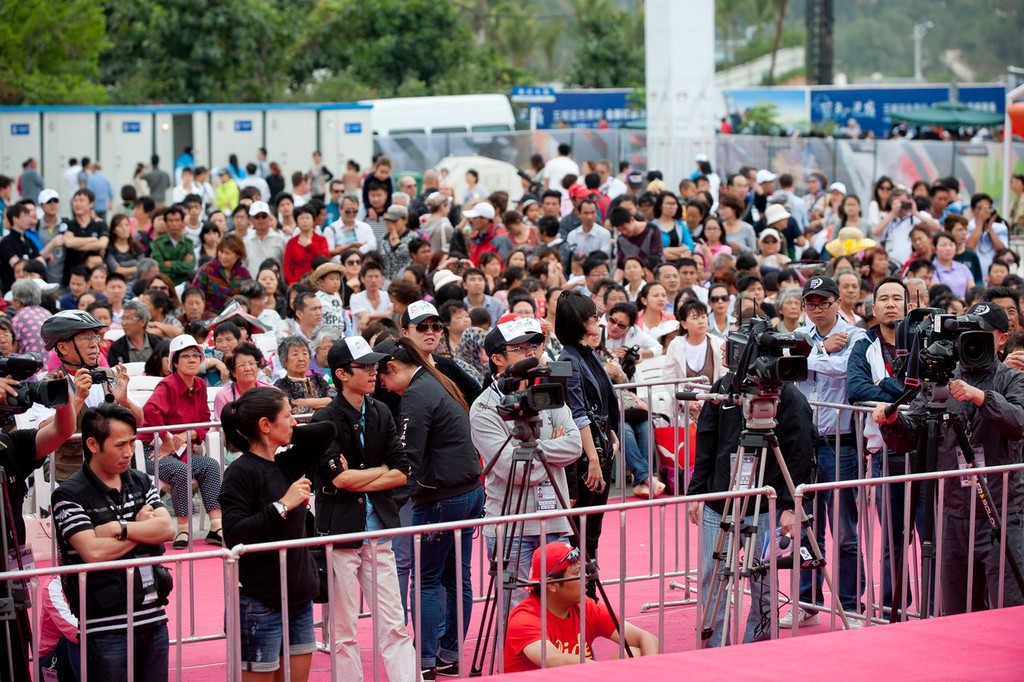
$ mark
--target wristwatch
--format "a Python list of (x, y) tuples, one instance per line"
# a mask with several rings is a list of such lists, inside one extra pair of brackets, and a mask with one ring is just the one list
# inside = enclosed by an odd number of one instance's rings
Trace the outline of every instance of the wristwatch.
[(127, 522), (122, 519), (118, 519), (121, 529), (120, 534), (117, 538), (121, 541), (125, 541), (128, 540), (128, 529)]
[(280, 515), (282, 519), (287, 519), (288, 510), (287, 506), (283, 502), (279, 501), (276, 501), (272, 503), (274, 507)]

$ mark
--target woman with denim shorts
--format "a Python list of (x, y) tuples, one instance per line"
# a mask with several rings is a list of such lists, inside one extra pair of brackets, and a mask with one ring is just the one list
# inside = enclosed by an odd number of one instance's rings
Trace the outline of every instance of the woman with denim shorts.
[[(225, 434), (231, 446), (244, 453), (227, 468), (220, 497), (223, 513), (225, 542), (229, 546), (305, 538), (311, 483), (304, 473), (314, 469), (335, 435), (334, 423), (324, 422), (296, 427), (286, 395), (274, 387), (255, 387), (224, 407), (221, 417)], [(243, 555), (239, 562), (239, 628), (243, 679), (258, 680), (279, 669), (281, 655), (287, 650), (291, 680), (307, 680), (315, 645), (312, 601), (320, 589), (316, 566), (308, 548), (287, 549), (286, 574), (282, 580), (278, 552), (256, 552)], [(282, 592), (287, 589), (288, 647), (283, 640)], [(293, 446), (277, 455), (279, 447)]]

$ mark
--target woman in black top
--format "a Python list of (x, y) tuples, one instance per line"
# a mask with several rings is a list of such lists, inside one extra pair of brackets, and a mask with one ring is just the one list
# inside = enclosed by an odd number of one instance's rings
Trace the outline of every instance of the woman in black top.
[[(614, 387), (594, 349), (601, 338), (596, 306), (592, 299), (574, 291), (568, 291), (561, 294), (556, 308), (555, 333), (563, 348), (557, 360), (570, 362), (573, 368), (573, 376), (567, 381), (566, 401), (572, 412), (574, 422), (580, 430), (584, 453), (576, 465), (576, 507), (599, 506), (606, 504), (608, 497), (608, 484), (612, 471), (614, 455), (619, 446), (616, 431), (619, 421), (619, 409)], [(586, 538), (586, 551), (588, 559), (596, 559), (599, 537), (602, 529), (603, 513), (587, 515)], [(587, 594), (595, 597), (597, 587), (588, 581)], [(573, 479), (567, 471), (572, 496)]]
[[(231, 445), (244, 453), (226, 471), (219, 500), (223, 511), (223, 535), (228, 546), (296, 539), (306, 537), (306, 519), (311, 483), (305, 473), (314, 470), (335, 435), (334, 423), (324, 422), (297, 427), (285, 395), (275, 388), (258, 386), (225, 406), (221, 416), (225, 434)], [(258, 552), (242, 555), (239, 564), (240, 590), (240, 634), (242, 641), (242, 667), (245, 672), (264, 673), (278, 670), (280, 653), (283, 649), (279, 557), (277, 552)], [(312, 599), (317, 595), (319, 586), (316, 567), (308, 548), (287, 549), (287, 595), (289, 606), (290, 671), (292, 680), (307, 680), (315, 643), (312, 620)], [(289, 450), (275, 454), (279, 448), (290, 444)]]

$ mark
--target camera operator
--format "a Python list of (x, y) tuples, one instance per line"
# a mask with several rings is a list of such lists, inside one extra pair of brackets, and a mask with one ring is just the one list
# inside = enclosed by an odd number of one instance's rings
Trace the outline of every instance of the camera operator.
[[(973, 526), (970, 519), (975, 487), (970, 477), (945, 479), (940, 563), (943, 616), (967, 611), (968, 594), (984, 589), (987, 594), (989, 608), (1024, 604), (1024, 596), (1011, 571), (999, 561), (999, 540), (984, 513), (976, 513)], [(950, 383), (946, 411), (960, 417), (966, 428), (979, 467), (1014, 464), (1022, 462), (1020, 439), (1024, 429), (1024, 375), (993, 359), (984, 366), (957, 368)], [(1006, 535), (1005, 552), (1013, 552), (1019, 564), (1024, 561), (1024, 474), (1018, 471), (1008, 475), (1007, 508), (1002, 508), (1003, 474), (993, 474), (987, 478), (994, 512), (1002, 517)], [(873, 416), (887, 445), (895, 451), (908, 451), (915, 446), (918, 431), (924, 427), (927, 397), (923, 392), (915, 398), (907, 412), (886, 417), (884, 403), (876, 406)], [(967, 313), (977, 317), (983, 330), (992, 332), (997, 353), (1008, 338), (1009, 323), (1005, 310), (993, 303), (987, 302), (974, 305)], [(966, 464), (952, 429), (946, 428), (938, 445), (938, 469), (944, 471), (965, 468)], [(975, 580), (983, 583), (983, 588), (968, 585), (972, 562), (981, 567), (974, 571)], [(973, 555), (968, 554), (973, 543)], [(999, 602), (1000, 590), (1004, 601)]]
[[(67, 440), (75, 432), (76, 424), (74, 407), (70, 401), (65, 405), (57, 408), (55, 418), (42, 428), (0, 432), (0, 467), (3, 471), (3, 478), (0, 482), (0, 512), (6, 532), (0, 554), (0, 569), (5, 571), (34, 568), (27, 539), (24, 518), (21, 512), (27, 493), (27, 479), (31, 474), (59, 444)], [(16, 603), (14, 620), (0, 621), (0, 650), (5, 658), (10, 650), (11, 656), (6, 662), (0, 661), (0, 679), (28, 679), (27, 656), (31, 636), (27, 610)], [(0, 405), (6, 405), (8, 396), (16, 396), (15, 388), (20, 382), (6, 376), (0, 378)], [(0, 598), (9, 598), (11, 583), (0, 583)], [(23, 560), (11, 561), (12, 552)], [(7, 518), (7, 508), (12, 510), (13, 518)]]
[[(327, 449), (317, 477), (316, 526), (317, 535), (335, 535), (401, 527), (399, 512), (391, 491), (406, 484), (409, 466), (393, 417), (385, 405), (370, 397), (375, 387), (378, 364), (390, 356), (374, 352), (362, 337), (354, 336), (335, 342), (328, 354), (328, 364), (339, 392), (329, 405), (314, 412), (313, 422), (330, 421), (336, 426), (336, 438)], [(407, 631), (391, 538), (379, 538), (374, 549), (369, 541), (336, 544), (330, 558), (334, 567), (335, 601), (331, 608), (332, 639), (337, 655), (339, 678), (362, 680), (362, 664), (358, 643), (359, 591), (352, 589), (357, 582), (363, 595), (377, 595), (371, 610), (388, 679), (397, 681), (418, 679), (419, 672), (413, 643)]]
[[(470, 416), (473, 444), (486, 464), (496, 457), (497, 461), (487, 474), (485, 482), (485, 516), (495, 517), (502, 514), (502, 504), (508, 494), (513, 502), (523, 498), (523, 508), (510, 508), (509, 513), (532, 513), (536, 511), (551, 511), (559, 508), (555, 486), (564, 500), (569, 500), (564, 467), (577, 461), (582, 451), (580, 432), (567, 405), (540, 412), (541, 425), (538, 448), (552, 468), (554, 480), (549, 479), (540, 459), (531, 460), (529, 469), (516, 468), (517, 481), (511, 481), (514, 449), (520, 445), (520, 440), (508, 438), (514, 423), (502, 419), (495, 408), (505, 396), (498, 388), (498, 382), (510, 367), (535, 355), (545, 339), (540, 324), (534, 319), (521, 317), (498, 325), (487, 334), (484, 344), (494, 379), (472, 406)], [(521, 547), (518, 538), (506, 537), (504, 549), (512, 542), (509, 566), (514, 566), (521, 581), (528, 580), (533, 553), (537, 548), (567, 535), (570, 529), (565, 517), (547, 521), (547, 536), (540, 536), (540, 522), (532, 521), (523, 524)], [(497, 533), (506, 531), (506, 527), (488, 526), (483, 529), (491, 560), (495, 557)], [(517, 590), (513, 595), (512, 606), (517, 604), (526, 596)], [(528, 382), (524, 379), (516, 390), (526, 390)]]
[[(739, 447), (741, 433), (746, 427), (742, 406), (715, 401), (705, 401), (698, 418), (694, 468), (686, 494), (695, 495), (726, 491), (730, 489), (732, 467)], [(813, 426), (811, 410), (806, 398), (794, 384), (783, 382), (779, 395), (776, 432), (780, 449), (795, 486), (813, 481), (815, 431)], [(692, 524), (704, 523), (704, 530), (701, 551), (702, 608), (710, 608), (709, 597), (714, 565), (713, 554), (717, 534), (721, 527), (724, 501), (690, 505), (689, 517)], [(794, 511), (794, 501), (773, 453), (767, 452), (763, 485), (771, 485), (778, 493), (779, 526), (784, 534), (789, 536), (800, 527)], [(768, 638), (769, 598), (767, 576), (749, 579), (751, 602), (743, 642)], [(751, 497), (744, 524), (756, 523), (757, 535), (753, 546), (759, 549), (764, 546), (769, 523), (766, 500), (762, 498), (760, 514), (755, 520), (753, 513), (755, 500)], [(722, 632), (727, 599), (722, 599), (713, 621), (713, 633), (706, 646), (719, 648), (728, 634)], [(711, 392), (727, 392), (734, 379), (734, 371), (729, 371), (712, 386)], [(721, 351), (723, 366), (727, 360), (724, 344)]]
[[(904, 386), (894, 374), (897, 357), (896, 326), (904, 318), (907, 305), (907, 288), (901, 280), (891, 277), (882, 280), (875, 289), (872, 312), (879, 324), (853, 345), (848, 366), (848, 398), (850, 403), (865, 402), (892, 402), (903, 394)], [(883, 604), (888, 608), (892, 602), (892, 575), (890, 564), (893, 544), (902, 541), (904, 531), (905, 485), (893, 484), (886, 487), (889, 499), (888, 506), (879, 495), (878, 510), (882, 530), (883, 574)], [(870, 419), (865, 421), (864, 430), (874, 478), (911, 472), (906, 452), (888, 451), (888, 466), (883, 460), (883, 439), (878, 426)], [(919, 532), (925, 533), (923, 506), (918, 509), (916, 524)]]
[[(95, 409), (87, 409), (81, 420), (82, 446), (85, 462), (81, 469), (59, 486), (53, 495), (53, 515), (62, 565), (76, 565), (162, 555), (165, 543), (173, 539), (174, 525), (149, 476), (131, 467), (137, 426), (131, 411), (119, 405), (105, 404)], [(135, 582), (132, 621), (128, 617), (126, 570), (114, 569), (87, 573), (84, 591), (80, 592), (78, 574), (64, 575), (62, 582), (72, 612), (79, 618), (81, 629), (87, 633), (85, 640), (89, 680), (122, 680), (127, 678), (128, 647), (134, 649), (134, 680), (167, 680), (168, 671), (168, 640), (167, 617), (164, 608), (173, 583), (169, 572), (160, 565), (138, 566), (132, 574)]]
[[(99, 367), (102, 339), (99, 332), (105, 326), (89, 313), (77, 310), (60, 311), (46, 320), (41, 327), (40, 333), (47, 350), (55, 351), (61, 362), (61, 368), (71, 380), (72, 402), (77, 415), (76, 430), (80, 430), (82, 416), (86, 408), (95, 408), (107, 402), (115, 402), (131, 411), (137, 425), (142, 425), (144, 421), (142, 408), (128, 399), (128, 371), (122, 364), (111, 370)], [(61, 483), (81, 468), (83, 460), (81, 444), (76, 441), (61, 443), (54, 453), (54, 470), (57, 483)], [(103, 382), (95, 381), (101, 375), (107, 376)], [(37, 414), (46, 409), (38, 405)]]
[(999, 352), (1000, 359), (1008, 366), (1014, 369), (1024, 371), (1024, 346), (1021, 341), (1020, 315), (1017, 295), (1014, 289), (1007, 287), (1000, 286), (987, 288), (982, 295), (982, 302), (991, 302), (1001, 307), (1006, 312), (1008, 319), (1008, 329), (1009, 337), (1006, 344)]
[[(808, 359), (808, 380), (797, 385), (811, 402), (847, 403), (847, 372), (851, 349), (864, 333), (838, 316), (839, 289), (835, 281), (827, 277), (814, 277), (807, 281), (802, 293), (803, 302), (809, 324), (802, 329), (813, 339), (813, 347)], [(863, 585), (858, 583), (859, 569), (856, 490), (845, 489), (839, 492), (838, 519), (831, 512), (832, 492), (823, 491), (814, 496), (813, 509), (818, 544), (824, 556), (826, 521), (838, 540), (838, 593), (843, 608), (848, 612), (856, 612)], [(813, 409), (815, 429), (817, 433), (817, 482), (856, 480), (859, 476), (859, 464), (851, 411), (819, 407)], [(800, 602), (823, 604), (821, 569), (801, 570)], [(791, 628), (795, 612), (799, 612), (801, 625), (812, 625), (818, 622), (818, 612), (797, 608), (780, 620), (780, 627)], [(851, 627), (860, 627), (861, 620), (850, 619)], [(837, 435), (840, 444), (836, 450)]]

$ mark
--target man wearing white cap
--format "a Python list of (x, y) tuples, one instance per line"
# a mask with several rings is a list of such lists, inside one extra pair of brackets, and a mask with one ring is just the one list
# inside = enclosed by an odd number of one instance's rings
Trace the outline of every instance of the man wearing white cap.
[(472, 228), (471, 242), (469, 258), (475, 265), (479, 266), (479, 259), (482, 254), (488, 252), (497, 253), (503, 264), (512, 248), (512, 244), (505, 230), (495, 224), (496, 213), (494, 207), (489, 203), (481, 201), (463, 214), (469, 221)]
[(247, 235), (244, 240), (247, 255), (246, 262), (247, 269), (254, 273), (258, 272), (260, 265), (267, 259), (273, 259), (282, 264), (286, 244), (286, 240), (279, 230), (272, 228), (272, 219), (269, 206), (265, 202), (256, 201), (249, 207), (249, 215), (252, 220), (254, 230)]
[[(483, 343), (495, 380), (472, 405), (470, 415), (473, 443), (486, 464), (497, 457), (495, 465), (487, 474), (485, 489), (485, 516), (495, 517), (505, 513), (529, 513), (559, 509), (556, 490), (567, 504), (568, 496), (564, 467), (578, 460), (582, 452), (581, 436), (568, 406), (542, 411), (538, 449), (552, 468), (551, 479), (539, 459), (528, 462), (526, 467), (513, 465), (513, 452), (521, 444), (517, 438), (508, 439), (514, 424), (500, 418), (495, 408), (505, 396), (496, 383), (513, 364), (535, 356), (544, 343), (544, 335), (538, 320), (521, 317), (498, 325), (487, 334)], [(568, 535), (570, 528), (565, 518), (548, 520), (545, 536), (541, 536), (539, 522), (525, 522), (522, 540), (505, 536), (504, 546), (506, 566), (522, 581), (528, 580), (533, 553), (537, 548)], [(483, 531), (488, 547), (488, 555), (494, 560), (498, 532), (504, 533), (507, 527), (485, 526)], [(501, 509), (515, 467), (517, 485), (512, 485), (510, 509)], [(527, 594), (521, 590), (513, 590), (505, 608), (519, 604)], [(523, 499), (523, 508), (515, 509), (515, 500)]]
[(775, 189), (775, 183), (778, 176), (770, 170), (764, 169), (756, 171), (753, 189), (753, 205), (758, 217), (763, 216), (769, 201)]
[(63, 234), (68, 228), (67, 222), (59, 216), (60, 204), (58, 193), (52, 189), (44, 189), (39, 196), (39, 205), (42, 211), (42, 216), (33, 232), (40, 247), (40, 254), (47, 262), (47, 280), (53, 283), (60, 283), (63, 272), (65, 255), (64, 251)]

